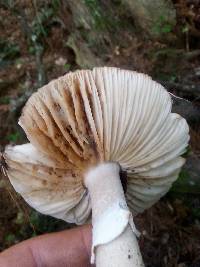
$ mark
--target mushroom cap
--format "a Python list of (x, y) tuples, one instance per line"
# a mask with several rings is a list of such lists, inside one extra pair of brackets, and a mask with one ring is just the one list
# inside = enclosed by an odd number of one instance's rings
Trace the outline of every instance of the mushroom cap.
[(51, 82), (40, 89), (30, 97), (23, 110), (19, 123), (26, 133), (30, 143), (14, 147), (8, 146), (5, 152), (5, 157), (9, 167), (8, 175), (13, 186), (31, 206), (40, 212), (77, 224), (83, 224), (90, 218), (91, 206), (89, 194), (84, 185), (84, 175), (88, 169), (105, 161), (111, 161), (118, 162), (123, 170), (127, 170), (127, 186), (126, 199), (134, 215), (141, 212), (155, 203), (166, 193), (177, 178), (181, 168), (185, 161), (181, 156), (187, 149), (189, 138), (189, 129), (186, 120), (176, 113), (171, 113), (172, 101), (169, 93), (159, 84), (146, 75), (140, 73), (108, 67), (71, 72)]

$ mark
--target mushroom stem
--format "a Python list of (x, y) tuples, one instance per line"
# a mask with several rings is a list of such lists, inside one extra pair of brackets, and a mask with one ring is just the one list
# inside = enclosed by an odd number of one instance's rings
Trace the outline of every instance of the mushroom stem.
[(89, 192), (91, 200), (92, 208), (93, 241), (91, 263), (95, 261), (97, 267), (140, 267), (144, 266), (137, 240), (137, 231), (134, 225), (131, 213), (127, 206), (119, 174), (120, 168), (117, 163), (111, 163), (103, 163), (92, 169), (85, 175), (85, 185)]

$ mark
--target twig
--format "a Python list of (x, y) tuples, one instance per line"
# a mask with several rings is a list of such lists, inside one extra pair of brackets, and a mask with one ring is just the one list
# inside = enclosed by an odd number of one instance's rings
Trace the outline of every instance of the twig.
[(185, 55), (184, 55), (186, 59), (190, 60), (200, 55), (200, 49), (191, 51), (185, 53)]
[(192, 84), (183, 84), (175, 82), (167, 81), (160, 81), (162, 80), (158, 81), (164, 86), (169, 89), (174, 89), (180, 92), (187, 93), (191, 95), (191, 94), (195, 96), (196, 97), (200, 97), (200, 86), (199, 86)]

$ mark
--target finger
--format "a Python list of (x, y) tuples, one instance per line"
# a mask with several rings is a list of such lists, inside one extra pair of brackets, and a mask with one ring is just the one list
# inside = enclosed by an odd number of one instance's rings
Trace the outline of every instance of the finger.
[(51, 234), (47, 234), (34, 238), (30, 239), (12, 247), (6, 250), (0, 254), (0, 267), (53, 267), (57, 266), (62, 267), (86, 267), (90, 266), (91, 240), (91, 226), (87, 225), (86, 226), (78, 227), (74, 229)]

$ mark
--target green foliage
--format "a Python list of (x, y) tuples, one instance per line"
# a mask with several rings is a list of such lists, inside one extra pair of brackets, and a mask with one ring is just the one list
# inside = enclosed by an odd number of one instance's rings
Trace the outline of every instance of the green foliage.
[(174, 69), (172, 73), (168, 73), (162, 72), (163, 71), (159, 69), (155, 71), (154, 75), (154, 79), (165, 81), (176, 82), (177, 78), (177, 76), (175, 72), (175, 71)]
[(19, 132), (14, 132), (16, 133), (12, 133), (7, 136), (7, 140), (11, 142), (15, 143), (20, 140), (21, 136)]
[(110, 9), (108, 13), (106, 10), (106, 7), (104, 10), (102, 7), (100, 1), (96, 0), (84, 0), (85, 5), (87, 6), (93, 19), (93, 24), (94, 30), (102, 32), (108, 30), (112, 31), (117, 29), (119, 22), (119, 20), (116, 15), (113, 15), (111, 10)]
[(33, 21), (32, 23), (32, 27), (34, 34), (32, 37), (33, 41), (37, 40), (38, 39), (42, 36), (46, 37), (48, 32), (48, 29), (45, 24), (49, 21), (47, 20), (52, 17), (53, 13), (53, 9), (51, 8), (45, 9), (47, 8), (42, 8), (37, 14), (37, 15)]
[(182, 33), (187, 33), (189, 31), (189, 27), (186, 25), (182, 27)]
[(67, 228), (67, 224), (63, 221), (53, 218), (52, 217), (43, 215), (33, 210), (30, 216), (30, 222), (33, 226), (36, 231), (36, 235), (37, 234), (48, 232), (53, 232), (59, 230), (61, 230)]
[(5, 238), (5, 242), (9, 245), (14, 243), (16, 239), (16, 236), (13, 234), (12, 233), (8, 234)]
[(65, 71), (69, 71), (71, 67), (71, 64), (66, 63), (65, 65), (64, 63), (64, 69)]
[(41, 53), (43, 50), (43, 46), (38, 43), (32, 45), (30, 45), (28, 50), (30, 54), (34, 54), (33, 55), (37, 53), (37, 52)]
[[(152, 59), (154, 63), (154, 71), (153, 69), (154, 79), (156, 79), (165, 81), (176, 82), (178, 77), (177, 73), (180, 66), (181, 62), (183, 62), (184, 58), (183, 49), (179, 49), (172, 47), (165, 47), (163, 48), (157, 49), (159, 48), (152, 49), (148, 55), (151, 61)], [(175, 64), (175, 62), (179, 62), (180, 64)]]
[(51, 7), (46, 8), (42, 8), (38, 11), (36, 16), (34, 20), (32, 22), (32, 41), (35, 42), (39, 41), (42, 37), (47, 37), (49, 28), (49, 22), (52, 17), (53, 16), (55, 12), (54, 8), (50, 6)]
[(192, 150), (191, 146), (188, 145), (185, 152), (182, 156), (185, 158), (187, 158), (190, 154), (192, 151)]
[(33, 210), (30, 214), (25, 215), (23, 211), (18, 211), (16, 218), (13, 221), (15, 225), (15, 228), (17, 228), (17, 231), (14, 231), (5, 236), (4, 241), (5, 244), (10, 246), (11, 245), (15, 243), (16, 243), (16, 241), (25, 239), (39, 235), (45, 233), (58, 231), (63, 230), (69, 227), (67, 223), (61, 220), (56, 219), (52, 217), (43, 215)]
[(2, 96), (4, 97), (0, 97), (0, 104), (9, 104), (10, 100), (10, 97), (6, 96)]
[(1, 2), (4, 7), (5, 5), (5, 7), (10, 9), (14, 8), (14, 7), (16, 3), (16, 1), (12, 0), (2, 0), (2, 2)]
[(54, 21), (60, 5), (60, 0), (53, 0), (49, 5), (45, 5), (45, 6), (39, 9), (36, 8), (36, 15), (31, 24), (31, 36), (30, 40), (29, 49), (28, 49), (30, 54), (35, 54), (39, 52), (43, 51), (43, 44), (44, 38), (46, 38), (47, 37), (51, 26)]
[(56, 12), (57, 12), (60, 6), (61, 5), (60, 0), (52, 0), (51, 3), (52, 7), (55, 13)]
[(200, 189), (198, 185), (197, 186), (196, 181), (192, 180), (188, 171), (183, 169), (182, 169), (177, 180), (173, 183), (173, 185), (171, 189), (172, 192), (179, 193), (183, 193), (200, 194)]
[(155, 51), (154, 51), (153, 55), (155, 59), (161, 57), (165, 57), (165, 56), (169, 57), (173, 58), (171, 57), (175, 58), (179, 56), (181, 56), (179, 55), (183, 52), (181, 49), (181, 51), (177, 49), (169, 47), (165, 48), (159, 49)]
[(20, 49), (17, 43), (16, 45), (15, 43), (4, 40), (0, 40), (0, 62), (6, 60), (11, 60), (19, 56), (20, 52)]
[(166, 16), (160, 16), (154, 26), (152, 30), (153, 30), (154, 33), (160, 35), (161, 33), (165, 34), (163, 33), (168, 33), (172, 32), (173, 28), (172, 25), (167, 22), (167, 18), (164, 17)]
[(191, 215), (195, 218), (199, 219), (200, 221), (200, 211), (199, 207), (194, 207), (193, 205), (193, 208), (190, 204), (191, 210), (190, 208), (191, 212)]
[(17, 216), (15, 220), (15, 223), (19, 225), (21, 225), (25, 222), (24, 213), (20, 211), (17, 213)]
[(106, 28), (106, 24), (105, 19), (102, 13), (101, 9), (97, 0), (84, 0), (85, 3), (87, 7), (88, 7), (93, 18), (93, 22), (94, 26), (97, 30), (104, 30)]
[(178, 177), (179, 181), (186, 181), (189, 177), (189, 175), (187, 171), (183, 169), (183, 171), (182, 169), (179, 175), (179, 179)]
[[(83, 26), (79, 32), (81, 37), (85, 42), (85, 48), (91, 50), (96, 54), (98, 54), (100, 50), (102, 55), (106, 55), (108, 52), (108, 48), (111, 43), (110, 41), (112, 38), (112, 42), (115, 42), (119, 36), (117, 33), (120, 28), (121, 30), (122, 25), (125, 20), (123, 15), (123, 19), (119, 18), (120, 3), (114, 4), (116, 8), (112, 10), (108, 10), (108, 3), (96, 0), (83, 0), (83, 3), (87, 9), (87, 12), (89, 12), (89, 16), (88, 20), (89, 26), (92, 29), (88, 31), (88, 29)], [(85, 66), (90, 66), (90, 64), (86, 64)], [(80, 21), (83, 20), (84, 22), (84, 17), (83, 19), (79, 19)], [(79, 52), (78, 48), (76, 52)], [(128, 29), (124, 27), (126, 30)], [(96, 60), (92, 60), (92, 62), (94, 61)]]

